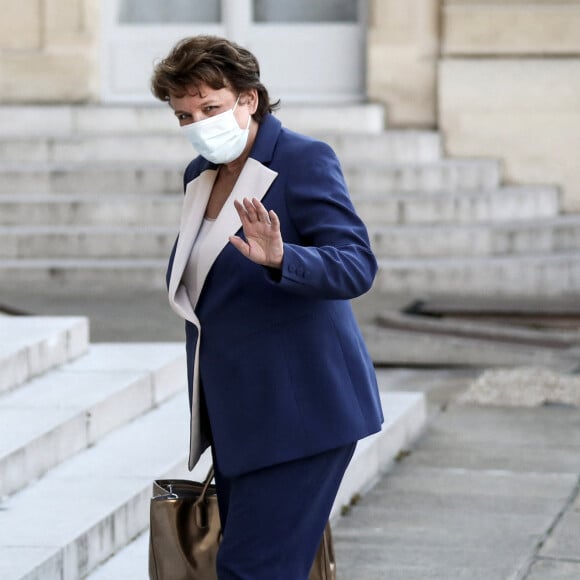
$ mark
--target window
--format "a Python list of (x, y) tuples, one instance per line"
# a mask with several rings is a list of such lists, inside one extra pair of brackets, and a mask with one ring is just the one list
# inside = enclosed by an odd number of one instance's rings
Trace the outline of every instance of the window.
[(260, 23), (301, 23), (310, 22), (314, 23), (329, 22), (357, 23), (358, 19), (358, 0), (253, 0), (254, 21)]
[(125, 24), (157, 24), (170, 23), (175, 24), (190, 23), (217, 23), (221, 21), (221, 0), (119, 0), (119, 22)]

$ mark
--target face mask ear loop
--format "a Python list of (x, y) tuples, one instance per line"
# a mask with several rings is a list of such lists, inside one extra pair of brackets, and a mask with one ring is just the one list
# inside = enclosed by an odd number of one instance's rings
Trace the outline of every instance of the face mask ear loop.
[[(252, 117), (252, 115), (250, 112), (246, 128), (244, 129), (247, 130), (248, 130), (250, 126)], [(238, 104), (241, 95), (238, 95), (238, 97), (234, 106), (232, 109), (232, 113), (234, 112)]]

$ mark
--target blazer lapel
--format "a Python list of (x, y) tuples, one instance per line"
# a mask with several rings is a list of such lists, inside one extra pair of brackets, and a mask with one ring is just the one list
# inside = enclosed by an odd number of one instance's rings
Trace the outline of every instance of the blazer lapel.
[(210, 169), (203, 172), (187, 185), (183, 204), (179, 234), (176, 250), (170, 277), (168, 294), (171, 307), (180, 317), (199, 325), (185, 287), (180, 283), (190, 256), (193, 245), (201, 226), (209, 197), (217, 175), (217, 170)]
[(242, 225), (233, 200), (240, 200), (246, 197), (262, 200), (278, 173), (266, 167), (254, 159), (248, 158), (232, 191), (221, 210), (214, 224), (202, 243), (200, 255), (200, 261), (198, 265), (195, 288), (190, 290), (191, 299), (193, 303), (191, 307), (195, 308), (208, 273), (218, 255), (229, 242), (229, 237), (237, 232)]

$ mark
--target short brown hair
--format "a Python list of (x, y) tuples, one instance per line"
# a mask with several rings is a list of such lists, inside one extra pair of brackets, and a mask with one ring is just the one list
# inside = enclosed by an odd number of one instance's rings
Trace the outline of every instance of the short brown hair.
[(168, 101), (171, 96), (183, 97), (191, 87), (198, 88), (202, 83), (216, 90), (226, 87), (238, 93), (253, 89), (258, 91), (258, 106), (253, 118), (260, 123), (265, 114), (278, 108), (280, 102), (271, 103), (267, 90), (260, 80), (260, 71), (258, 61), (252, 53), (235, 43), (221, 37), (203, 35), (183, 39), (175, 45), (167, 57), (162, 60), (155, 66), (150, 87), (155, 97), (163, 101)]

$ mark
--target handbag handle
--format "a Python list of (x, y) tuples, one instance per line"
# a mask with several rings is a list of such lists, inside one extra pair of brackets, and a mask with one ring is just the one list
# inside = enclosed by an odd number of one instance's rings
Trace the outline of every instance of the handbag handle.
[(212, 480), (214, 479), (214, 469), (213, 465), (212, 465), (209, 470), (205, 479), (203, 483), (203, 487), (199, 497), (196, 503), (198, 503), (205, 500), (205, 497)]
[(208, 525), (207, 514), (206, 497), (210, 484), (214, 477), (214, 469), (212, 464), (203, 483), (203, 486), (200, 495), (193, 505), (197, 525), (201, 528), (206, 528)]

